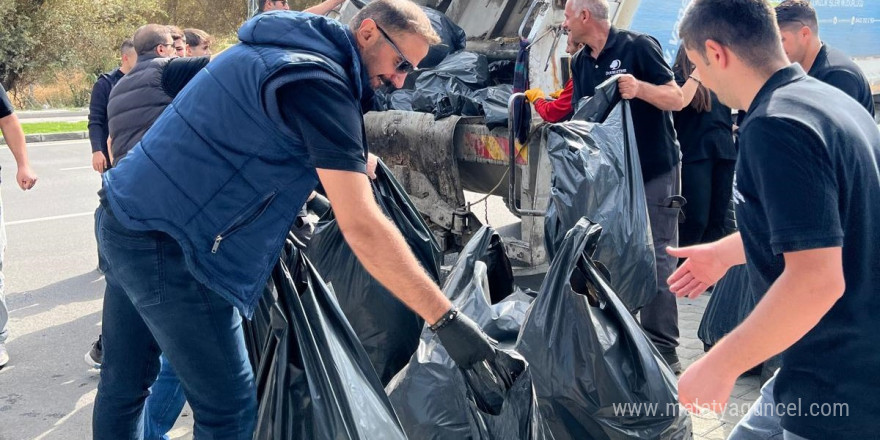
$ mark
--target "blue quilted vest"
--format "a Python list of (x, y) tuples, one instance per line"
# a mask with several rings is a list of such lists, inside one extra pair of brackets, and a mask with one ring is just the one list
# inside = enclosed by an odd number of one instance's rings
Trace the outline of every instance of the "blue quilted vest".
[(322, 79), (339, 83), (351, 91), (351, 99), (359, 105), (371, 92), (353, 34), (337, 21), (295, 11), (279, 11), (255, 16), (239, 30), (240, 43), (224, 51), (201, 71), (169, 105), (145, 136), (118, 165), (103, 175), (108, 206), (123, 225), (134, 230), (155, 230), (167, 233), (180, 243), (192, 275), (250, 317), (282, 248), (287, 232), (318, 179), (301, 137), (284, 123), (276, 97), (278, 88), (299, 80)]

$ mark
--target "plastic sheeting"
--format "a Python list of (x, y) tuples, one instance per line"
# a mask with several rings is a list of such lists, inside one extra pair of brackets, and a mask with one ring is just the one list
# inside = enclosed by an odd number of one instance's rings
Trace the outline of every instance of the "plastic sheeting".
[[(550, 199), (545, 220), (545, 243), (549, 259), (553, 259), (561, 245), (566, 234), (583, 216), (603, 226), (603, 232), (594, 257), (609, 269), (611, 285), (630, 312), (635, 312), (652, 300), (656, 294), (656, 264), (644, 189), (629, 104), (619, 99), (607, 99), (607, 95), (617, 96), (616, 82), (612, 82), (606, 90), (597, 89), (596, 97), (580, 107), (579, 112), (589, 108), (589, 115), (607, 116), (599, 122), (585, 122), (577, 120), (560, 124), (548, 124), (541, 127), (542, 144), (546, 145), (552, 169)], [(589, 116), (581, 112), (582, 119)]]
[[(459, 369), (449, 357), (436, 335), (427, 328), (423, 330), (418, 351), (407, 366), (389, 384), (386, 389), (407, 433), (411, 438), (426, 440), (496, 439), (500, 440), (539, 439), (549, 438), (535, 399), (530, 369), (519, 354), (511, 350), (532, 297), (520, 291), (511, 294), (513, 286), (509, 262), (504, 254), (500, 237), (490, 228), (484, 227), (467, 243), (442, 290), (460, 310), (481, 326), (488, 336), (498, 341), (499, 351), (495, 361), (481, 363), (469, 370)], [(508, 297), (494, 305), (490, 305), (490, 298)]]
[(351, 440), (393, 439), (404, 440), (406, 436), (361, 345), (334, 298), (332, 292), (305, 257), (289, 242), (268, 283), (254, 320), (244, 324), (250, 357), (254, 360), (259, 403), (257, 424), (254, 439), (262, 440), (294, 439)]
[[(346, 242), (335, 220), (319, 225), (306, 252), (325, 280), (332, 285), (341, 308), (364, 347), (384, 385), (407, 363), (417, 347), (423, 321), (395, 297), (367, 272)], [(421, 265), (435, 281), (439, 281), (442, 253), (433, 235), (403, 189), (395, 179), (388, 168), (380, 161), (376, 171), (377, 178), (371, 182), (376, 199), (382, 211), (397, 226)]]
[[(678, 404), (676, 378), (590, 257), (600, 241), (601, 227), (582, 218), (567, 234), (551, 265), (539, 294), (529, 312), (520, 334), (517, 349), (530, 364), (541, 410), (556, 440), (593, 439), (691, 439), (691, 423), (686, 410)], [(654, 413), (649, 405), (656, 405)]]
[(758, 295), (755, 295), (749, 281), (746, 265), (738, 265), (730, 268), (726, 274), (716, 283), (701, 320), (698, 332), (699, 339), (709, 346), (716, 344), (721, 338), (731, 331), (747, 317), (755, 307), (759, 299)]
[(494, 86), (479, 90), (472, 94), (472, 99), (478, 103), (484, 118), (484, 122), (490, 130), (496, 127), (505, 127), (508, 123), (508, 101), (513, 92), (513, 85), (501, 85), (499, 86)]
[(489, 80), (488, 62), (484, 55), (466, 51), (461, 51), (450, 55), (441, 63), (433, 69), (422, 73), (415, 81), (414, 93), (412, 101), (412, 107), (414, 111), (433, 113), (437, 119), (453, 115), (477, 116), (481, 114), (478, 105), (471, 97), (473, 91), (487, 87)]

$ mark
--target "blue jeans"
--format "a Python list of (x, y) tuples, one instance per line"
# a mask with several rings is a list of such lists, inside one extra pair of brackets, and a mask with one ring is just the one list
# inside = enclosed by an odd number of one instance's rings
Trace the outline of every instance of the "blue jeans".
[[(104, 213), (104, 207), (99, 204), (99, 205), (95, 212), (94, 217), (95, 229), (94, 233), (95, 233), (96, 242), (98, 241), (99, 229), (102, 217)], [(98, 247), (97, 251), (98, 257), (98, 269), (102, 272), (106, 272), (107, 268), (107, 264), (102, 255), (100, 247), (100, 243), (98, 243)]]
[(167, 432), (173, 427), (185, 404), (186, 400), (182, 385), (179, 379), (164, 354), (160, 359), (160, 370), (157, 378), (150, 389), (150, 394), (145, 403), (144, 415), (145, 419), (144, 423), (145, 429), (144, 440), (168, 440)]
[(761, 394), (752, 406), (752, 411), (740, 420), (729, 435), (728, 440), (809, 440), (781, 428), (781, 415), (767, 410), (776, 406), (773, 393), (777, 371), (772, 378), (768, 380), (761, 389)]
[(103, 315), (103, 343), (104, 357), (93, 416), (93, 439), (142, 440), (144, 433), (144, 403), (160, 369), (159, 355), (163, 352), (178, 375), (194, 413), (194, 439), (251, 440), (256, 420), (256, 394), (253, 374), (248, 358), (242, 332), (240, 314), (232, 305), (194, 279), (187, 269), (182, 251), (177, 242), (164, 233), (128, 230), (118, 222), (109, 209), (101, 218), (99, 241), (102, 253), (108, 264)]
[(739, 421), (729, 435), (728, 440), (783, 440), (784, 431), (781, 425), (781, 417), (768, 409), (773, 407), (775, 403), (773, 392), (776, 376), (775, 374), (761, 387), (761, 394), (751, 407), (751, 411)]

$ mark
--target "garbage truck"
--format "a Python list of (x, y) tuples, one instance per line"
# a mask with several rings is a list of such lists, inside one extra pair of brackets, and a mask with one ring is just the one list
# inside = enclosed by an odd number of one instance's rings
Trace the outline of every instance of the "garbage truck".
[[(551, 187), (551, 168), (539, 136), (529, 136), (525, 143), (515, 142), (511, 123), (506, 127), (490, 127), (482, 117), (451, 115), (438, 120), (434, 114), (390, 109), (365, 115), (367, 136), (371, 151), (383, 158), (401, 182), (447, 252), (458, 251), (482, 225), (463, 195), (465, 191), (503, 197), (507, 206), (521, 221), (504, 236), (505, 249), (519, 273), (542, 272), (547, 266), (547, 251), (544, 244), (544, 214)], [(562, 28), (565, 0), (414, 0), (418, 4), (441, 12), (463, 29), (467, 36), (466, 51), (484, 55), (489, 62), (517, 60), (523, 40), (527, 42), (529, 87), (550, 91), (560, 89), (569, 76), (569, 55), (565, 53), (566, 37)], [(825, 41), (851, 55), (868, 75), (877, 99), (880, 91), (880, 2), (865, 0), (813, 0), (820, 19), (820, 34)], [(689, 0), (609, 0), (612, 25), (648, 33), (657, 38), (670, 65), (679, 44), (677, 27)], [(337, 13), (337, 18), (346, 22), (370, 0), (348, 0)], [(536, 114), (529, 127), (534, 133), (541, 122)]]

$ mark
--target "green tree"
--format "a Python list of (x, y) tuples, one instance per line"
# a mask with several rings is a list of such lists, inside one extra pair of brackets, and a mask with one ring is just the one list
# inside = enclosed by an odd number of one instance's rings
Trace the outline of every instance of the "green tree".
[(42, 0), (27, 1), (5, 0), (0, 0), (0, 17), (3, 17), (0, 29), (0, 83), (7, 89), (14, 89), (28, 71), (37, 67), (38, 62), (33, 55), (39, 43), (35, 24), (39, 19), (38, 14), (41, 8)]

